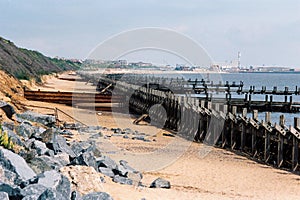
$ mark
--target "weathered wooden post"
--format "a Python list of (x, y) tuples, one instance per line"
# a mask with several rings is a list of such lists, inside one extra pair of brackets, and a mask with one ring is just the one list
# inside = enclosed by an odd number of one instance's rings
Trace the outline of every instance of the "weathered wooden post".
[(292, 127), (290, 127), (290, 131), (293, 135), (292, 144), (293, 145), (292, 150), (292, 171), (297, 171), (297, 170), (299, 163), (299, 147), (300, 131), (299, 133), (300, 127), (300, 118), (296, 118), (295, 116), (294, 121), (294, 128)]
[(242, 125), (241, 123), (242, 128), (241, 133), (241, 143), (240, 150), (243, 151), (245, 146), (246, 141), (246, 137), (247, 125), (248, 124), (247, 119), (247, 108), (243, 108), (241, 119), (242, 119)]
[(265, 122), (263, 123), (264, 131), (264, 161), (267, 163), (269, 161), (270, 155), (270, 133), (272, 132), (272, 128), (270, 127), (271, 121), (271, 112), (266, 112), (265, 115)]
[(271, 94), (269, 104), (269, 111), (272, 111), (272, 107), (274, 106), (272, 106), (273, 100), (273, 96)]
[(252, 119), (250, 119), (250, 122), (252, 126), (251, 130), (252, 128), (251, 145), (252, 155), (254, 158), (257, 154), (257, 131), (259, 128), (259, 126), (257, 122), (258, 122), (258, 110), (254, 110), (252, 114)]
[(286, 136), (286, 131), (284, 129), (285, 120), (284, 115), (282, 115), (280, 116), (279, 127), (277, 124), (275, 127), (278, 132), (278, 137), (277, 160), (277, 167), (281, 167), (283, 163), (283, 152), (284, 138), (285, 134)]
[(235, 124), (236, 116), (237, 112), (237, 108), (236, 106), (232, 106), (232, 113), (233, 117), (232, 118), (234, 119), (231, 119), (230, 130), (230, 143), (231, 149), (234, 149), (236, 145), (236, 134), (234, 126)]

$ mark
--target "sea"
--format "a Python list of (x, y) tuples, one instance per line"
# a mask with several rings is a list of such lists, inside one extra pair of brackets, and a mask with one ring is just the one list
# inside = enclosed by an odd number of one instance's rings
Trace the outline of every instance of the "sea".
[[(220, 82), (225, 83), (227, 80), (230, 84), (234, 82), (238, 85), (242, 80), (244, 87), (243, 85), (243, 89), (250, 89), (250, 86), (255, 86), (255, 90), (261, 90), (264, 85), (267, 90), (273, 90), (274, 85), (279, 90), (284, 90), (286, 86), (291, 91), (295, 91), (296, 87), (300, 88), (300, 73), (198, 73), (200, 74), (192, 73), (179, 73), (169, 74), (167, 75), (161, 74), (158, 76), (163, 76), (175, 78), (177, 77), (180, 78), (195, 80), (195, 79), (200, 80), (202, 79), (212, 81), (215, 83), (219, 83)], [(280, 115), (285, 115), (286, 126), (293, 125), (295, 117), (300, 117), (300, 113), (276, 113), (272, 112), (271, 117), (272, 123), (278, 123)], [(284, 95), (273, 95), (273, 101), (284, 101)], [(263, 100), (265, 97), (265, 95), (252, 95), (252, 100)], [(293, 95), (293, 102), (300, 102), (300, 95)], [(265, 120), (265, 113), (262, 112), (258, 114), (259, 120)], [(233, 94), (232, 98), (243, 98), (244, 95)], [(250, 113), (247, 117), (251, 117)]]

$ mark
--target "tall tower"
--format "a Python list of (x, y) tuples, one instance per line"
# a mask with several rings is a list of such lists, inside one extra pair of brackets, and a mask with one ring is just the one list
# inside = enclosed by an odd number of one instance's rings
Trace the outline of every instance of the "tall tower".
[(238, 52), (238, 67), (237, 65), (238, 69), (241, 69), (241, 52)]

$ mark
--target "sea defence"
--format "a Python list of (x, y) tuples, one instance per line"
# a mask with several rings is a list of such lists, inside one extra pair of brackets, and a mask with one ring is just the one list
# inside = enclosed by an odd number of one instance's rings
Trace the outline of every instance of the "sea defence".
[[(277, 102), (267, 101), (251, 101), (251, 95), (255, 93), (255, 88), (250, 88), (250, 91), (243, 90), (241, 84), (210, 84), (210, 89), (208, 89), (208, 85), (201, 81), (202, 86), (197, 87), (194, 81), (186, 81), (194, 84), (190, 90), (198, 89), (204, 86), (204, 91), (205, 97), (200, 98), (190, 95), (189, 90), (186, 94), (180, 95), (167, 88), (174, 89), (174, 79), (168, 83), (173, 83), (173, 86), (168, 87), (167, 80), (162, 78), (144, 79), (134, 80), (134, 78), (118, 80), (118, 78), (111, 76), (97, 79), (98, 90), (110, 86), (112, 93), (122, 97), (121, 99), (127, 99), (128, 104), (123, 104), (119, 107), (124, 107), (134, 114), (142, 116), (150, 121), (154, 121), (152, 124), (164, 122), (164, 128), (174, 130), (184, 138), (200, 142), (217, 147), (230, 149), (254, 159), (276, 167), (288, 169), (295, 172), (299, 172), (299, 150), (300, 128), (300, 118), (295, 118), (293, 126), (286, 127), (285, 122), (285, 118), (282, 114), (277, 123), (271, 121), (271, 111), (295, 112), (299, 112), (299, 103), (292, 101), (292, 95), (299, 95), (297, 88), (292, 92), (286, 88), (285, 91), (268, 91), (261, 91), (262, 94), (271, 95), (284, 95), (285, 99), (290, 99), (290, 101)], [(213, 91), (215, 87), (220, 89), (225, 87), (227, 94), (225, 99), (216, 98), (212, 98), (208, 91)], [(244, 93), (247, 98), (239, 99), (234, 99), (230, 98), (231, 88), (238, 88), (235, 92)], [(265, 112), (265, 120), (258, 121), (258, 111)], [(152, 109), (154, 105), (159, 106), (164, 109)], [(178, 84), (178, 79), (176, 84), (178, 88), (185, 84)], [(251, 111), (252, 116), (248, 117), (247, 111)]]
[[(189, 140), (200, 142), (213, 146), (228, 149), (253, 159), (276, 167), (290, 170), (296, 173), (299, 173), (299, 151), (300, 129), (300, 118), (294, 118), (294, 124), (287, 127), (285, 124), (285, 118), (282, 114), (277, 123), (271, 121), (271, 116), (272, 112), (299, 112), (299, 102), (292, 102), (292, 95), (300, 95), (297, 87), (295, 91), (289, 91), (287, 88), (283, 91), (274, 90), (268, 91), (263, 88), (259, 93), (267, 96), (264, 101), (252, 101), (251, 96), (259, 92), (253, 88), (247, 90), (243, 89), (242, 83), (237, 84), (233, 83), (217, 84), (194, 80), (165, 79), (157, 77), (131, 77), (127, 79), (120, 79), (119, 75), (111, 75), (98, 77), (82, 73), (81, 76), (84, 80), (94, 83), (97, 87), (97, 95), (109, 97), (108, 103), (114, 102), (119, 105), (115, 108), (110, 109), (116, 112), (128, 112), (138, 117), (142, 116), (152, 124), (175, 131), (178, 135)], [(284, 96), (284, 101), (280, 102), (272, 102), (272, 95), (280, 95)], [(212, 93), (216, 92), (226, 94), (224, 98), (214, 98)], [(236, 99), (230, 97), (234, 92), (244, 95), (244, 98)], [(265, 112), (265, 119), (260, 121), (258, 118), (258, 112)], [(192, 91), (203, 96), (199, 96), (191, 95)], [(91, 98), (87, 98), (86, 104), (91, 102)], [(29, 93), (25, 90), (25, 96), (29, 97)], [(95, 97), (93, 102), (98, 101)], [(249, 117), (248, 111), (252, 115)]]

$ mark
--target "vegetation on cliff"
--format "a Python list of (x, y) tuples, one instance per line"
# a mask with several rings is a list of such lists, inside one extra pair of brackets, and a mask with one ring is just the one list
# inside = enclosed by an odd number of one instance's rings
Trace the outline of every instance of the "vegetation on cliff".
[(69, 60), (66, 60), (54, 58), (50, 58), (45, 56), (39, 52), (22, 48), (17, 47), (14, 43), (1, 37), (0, 38), (0, 69), (14, 76), (19, 79), (23, 79), (28, 80), (33, 78), (39, 81), (41, 76), (46, 74), (55, 73), (68, 70), (75, 70), (79, 68), (81, 64), (78, 62), (73, 62)]

